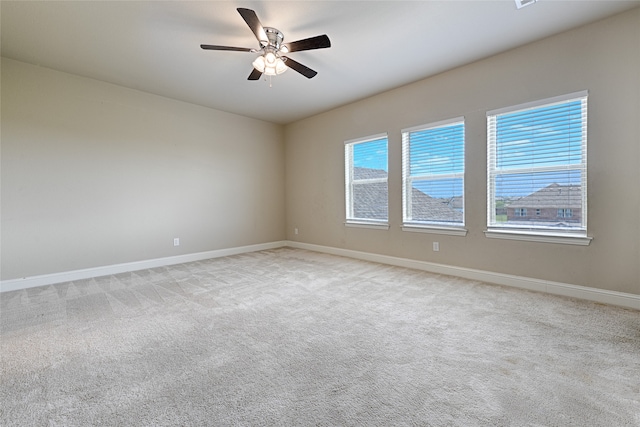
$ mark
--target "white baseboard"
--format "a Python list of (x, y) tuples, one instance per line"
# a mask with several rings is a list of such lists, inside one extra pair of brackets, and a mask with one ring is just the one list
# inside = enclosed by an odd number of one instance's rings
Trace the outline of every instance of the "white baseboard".
[(375, 262), (391, 265), (416, 269), (434, 273), (453, 276), (495, 284), (581, 299), (600, 303), (613, 305), (640, 310), (640, 295), (626, 293), (538, 279), (452, 266), (370, 253), (298, 242), (288, 241), (286, 246)]
[(563, 283), (465, 268), (357, 251), (291, 241), (279, 241), (267, 243), (217, 250), (100, 267), (15, 279), (0, 281), (0, 292), (4, 292), (60, 283), (171, 265), (277, 248), (286, 246), (391, 265), (415, 269), (490, 283), (586, 300), (640, 310), (640, 295), (618, 292)]
[(134, 271), (209, 259), (245, 253), (278, 248), (286, 246), (286, 241), (275, 242), (201, 252), (148, 260), (71, 271), (0, 281), (0, 292), (4, 292), (60, 283)]

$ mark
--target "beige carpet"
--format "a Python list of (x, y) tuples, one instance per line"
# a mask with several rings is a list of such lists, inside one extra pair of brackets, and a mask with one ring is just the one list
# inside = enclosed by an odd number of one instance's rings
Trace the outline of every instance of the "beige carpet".
[(285, 248), (1, 294), (0, 426), (294, 426), (640, 426), (640, 312), (311, 252)]

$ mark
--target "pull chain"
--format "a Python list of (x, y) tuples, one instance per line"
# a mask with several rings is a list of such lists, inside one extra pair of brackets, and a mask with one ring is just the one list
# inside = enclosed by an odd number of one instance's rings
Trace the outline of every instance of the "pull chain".
[[(272, 77), (270, 74), (268, 77), (269, 87), (272, 88)], [(265, 73), (264, 77), (264, 81), (267, 81), (267, 76)]]

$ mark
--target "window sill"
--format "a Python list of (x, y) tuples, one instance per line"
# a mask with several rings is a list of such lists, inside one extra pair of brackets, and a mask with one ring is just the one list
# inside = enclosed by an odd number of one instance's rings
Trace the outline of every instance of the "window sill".
[(566, 233), (549, 233), (508, 230), (488, 230), (484, 231), (486, 238), (506, 239), (510, 240), (529, 241), (547, 243), (563, 244), (588, 246), (593, 238), (588, 236), (578, 235)]
[(388, 230), (389, 228), (389, 224), (387, 223), (373, 222), (369, 222), (347, 221), (346, 223), (345, 221), (345, 226), (349, 227), (358, 228), (375, 229)]
[(464, 228), (452, 227), (437, 226), (415, 225), (402, 225), (402, 231), (411, 232), (415, 232), (435, 234), (440, 234), (458, 236), (466, 236), (468, 231), (468, 230)]

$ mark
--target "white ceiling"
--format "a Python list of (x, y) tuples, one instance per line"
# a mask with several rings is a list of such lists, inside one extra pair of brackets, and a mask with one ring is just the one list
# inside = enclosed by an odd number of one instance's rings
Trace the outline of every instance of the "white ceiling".
[[(397, 87), (638, 6), (640, 1), (589, 0), (579, 1), (542, 0), (518, 10), (513, 0), (483, 1), (130, 1), (1, 1), (1, 48), (2, 56), (196, 104), (277, 123), (287, 123)], [(292, 70), (273, 78), (271, 88), (268, 81), (247, 81), (255, 53), (201, 50), (200, 43), (254, 48), (259, 46), (253, 34), (237, 12), (236, 7), (254, 9), (263, 25), (277, 28), (284, 33), (285, 43), (327, 33), (333, 45), (328, 49), (290, 53), (290, 57), (317, 71), (319, 75), (309, 80)]]

